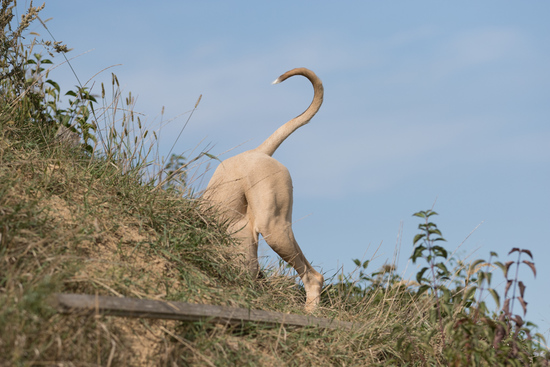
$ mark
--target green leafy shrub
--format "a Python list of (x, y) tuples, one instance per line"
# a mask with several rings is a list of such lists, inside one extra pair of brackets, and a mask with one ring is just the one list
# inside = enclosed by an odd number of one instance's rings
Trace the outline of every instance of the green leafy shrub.
[(2, 125), (7, 123), (18, 124), (20, 127), (30, 123), (39, 125), (42, 133), (39, 137), (44, 141), (49, 142), (62, 126), (68, 129), (83, 140), (84, 147), (90, 154), (93, 150), (93, 145), (96, 141), (95, 133), (96, 125), (89, 119), (93, 112), (93, 103), (98, 103), (86, 86), (76, 86), (75, 90), (68, 91), (65, 95), (69, 97), (69, 106), (62, 109), (60, 100), (61, 92), (60, 85), (47, 77), (54, 63), (33, 50), (40, 47), (52, 57), (56, 54), (65, 54), (71, 50), (60, 42), (42, 41), (33, 38), (29, 46), (22, 43), (22, 37), (31, 23), (39, 18), (38, 14), (44, 8), (45, 4), (40, 7), (33, 7), (32, 2), (16, 28), (12, 28), (14, 13), (15, 1), (3, 0), (0, 18), (0, 26), (2, 30), (0, 38), (0, 121)]
[[(461, 262), (453, 269), (448, 268), (448, 251), (438, 243), (445, 241), (436, 224), (431, 221), (431, 217), (438, 214), (431, 210), (417, 212), (413, 215), (424, 219), (424, 223), (419, 224), (420, 233), (415, 236), (413, 241), (414, 249), (411, 259), (415, 262), (422, 258), (427, 264), (416, 274), (417, 288), (417, 297), (427, 296), (434, 299), (433, 305), (427, 312), (427, 330), (418, 336), (422, 347), (434, 353), (426, 359), (447, 365), (546, 365), (547, 361), (539, 356), (545, 351), (541, 347), (545, 339), (540, 334), (536, 334), (536, 342), (531, 337), (532, 323), (525, 323), (520, 316), (512, 313), (514, 299), (519, 300), (526, 314), (526, 304), (523, 298), (525, 286), (518, 278), (508, 278), (508, 270), (514, 264), (519, 267), (522, 252), (532, 257), (530, 250), (512, 249), (509, 254), (518, 252), (517, 262), (510, 261), (505, 264), (498, 262), (492, 263), (492, 258), (498, 256), (495, 252), (491, 252), (489, 262), (479, 258), (467, 266)], [(484, 291), (489, 293), (497, 307), (500, 307), (500, 297), (497, 291), (491, 287), (493, 271), (497, 267), (501, 269), (507, 281), (507, 285), (504, 293), (504, 303), (500, 313), (491, 313), (483, 297)], [(535, 263), (525, 260), (521, 263), (528, 265), (536, 276)], [(509, 289), (513, 286), (514, 291), (513, 296), (509, 297)], [(515, 288), (519, 289), (519, 296), (515, 296)], [(402, 339), (399, 344), (407, 344), (406, 340)]]

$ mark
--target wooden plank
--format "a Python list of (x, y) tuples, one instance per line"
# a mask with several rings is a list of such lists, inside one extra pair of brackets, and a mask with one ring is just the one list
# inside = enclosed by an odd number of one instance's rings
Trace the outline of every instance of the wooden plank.
[(100, 314), (127, 317), (139, 318), (168, 319), (188, 321), (204, 321), (225, 324), (241, 324), (245, 322), (250, 322), (264, 324), (275, 324), (304, 327), (310, 326), (333, 329), (349, 329), (358, 328), (359, 324), (310, 316), (290, 314), (275, 312), (231, 307), (199, 304), (120, 297), (87, 295), (83, 294), (56, 294), (54, 303), (60, 313)]

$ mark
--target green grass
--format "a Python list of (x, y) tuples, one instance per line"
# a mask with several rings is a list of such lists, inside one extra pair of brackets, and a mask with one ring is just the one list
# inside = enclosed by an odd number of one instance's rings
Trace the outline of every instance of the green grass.
[[(49, 301), (56, 291), (191, 302), (303, 314), (305, 293), (294, 275), (285, 266), (264, 268), (267, 278), (254, 281), (233, 264), (232, 243), (224, 227), (187, 185), (187, 165), (208, 152), (189, 160), (174, 154), (167, 163), (158, 157), (158, 131), (149, 131), (133, 111), (134, 102), (131, 95), (123, 99), (113, 74), (110, 100), (104, 95), (95, 97), (85, 85), (69, 93), (69, 107), (60, 106), (61, 87), (47, 78), (49, 60), (29, 50), (40, 45), (53, 55), (68, 51), (65, 46), (39, 43), (23, 46), (20, 37), (40, 9), (31, 8), (18, 28), (13, 25), (10, 1), (4, 1), (1, 9), (0, 102), (0, 366), (62, 365), (67, 366), (247, 366), (349, 366), (382, 365), (416, 366), (481, 365), (548, 365), (548, 352), (540, 335), (530, 335), (533, 327), (510, 312), (508, 305), (520, 300), (507, 292), (500, 298), (491, 287), (492, 267), (501, 268), (507, 276), (510, 266), (525, 266), (518, 256), (532, 256), (525, 250), (515, 249), (518, 259), (509, 263), (478, 260), (469, 265), (449, 257), (440, 242), (442, 234), (428, 218), (435, 214), (432, 210), (415, 214), (427, 221), (420, 224), (412, 259), (426, 264), (414, 283), (402, 281), (391, 264), (371, 274), (367, 262), (359, 263), (356, 273), (330, 275), (316, 316), (360, 323), (364, 326), (354, 331), (255, 325), (224, 326), (205, 323), (58, 314)], [(55, 137), (60, 125), (79, 135), (82, 144), (72, 145)], [(490, 311), (480, 295), (492, 294), (503, 307)], [(521, 288), (521, 280), (510, 278), (511, 289)]]

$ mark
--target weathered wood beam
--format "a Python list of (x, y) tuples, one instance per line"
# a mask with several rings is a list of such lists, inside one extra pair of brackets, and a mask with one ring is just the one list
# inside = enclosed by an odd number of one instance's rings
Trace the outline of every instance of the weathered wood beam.
[(122, 297), (100, 296), (81, 294), (56, 294), (54, 302), (57, 309), (62, 313), (91, 314), (100, 314), (116, 316), (139, 318), (168, 319), (187, 321), (203, 321), (224, 324), (240, 324), (247, 322), (266, 324), (275, 324), (304, 327), (310, 326), (322, 328), (337, 329), (349, 329), (358, 328), (360, 324), (310, 316), (290, 314), (275, 312), (213, 305), (195, 304), (180, 302), (149, 300)]

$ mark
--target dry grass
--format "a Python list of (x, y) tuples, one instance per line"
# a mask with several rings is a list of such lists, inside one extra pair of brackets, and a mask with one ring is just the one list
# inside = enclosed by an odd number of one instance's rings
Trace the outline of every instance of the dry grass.
[[(123, 319), (103, 316), (60, 316), (48, 305), (48, 297), (54, 292), (70, 292), (170, 300), (235, 306), (292, 313), (303, 313), (305, 292), (285, 269), (264, 269), (269, 276), (259, 281), (253, 281), (231, 264), (230, 257), (232, 243), (225, 233), (225, 228), (202, 209), (200, 200), (182, 197), (177, 190), (158, 190), (155, 181), (143, 182), (143, 166), (113, 159), (133, 154), (91, 155), (80, 149), (61, 144), (54, 139), (55, 131), (40, 125), (16, 121), (2, 125), (0, 137), (0, 219), (1, 226), (0, 271), (1, 286), (0, 299), (0, 365), (58, 364), (75, 365), (228, 365), (238, 361), (240, 365), (354, 365), (375, 364), (390, 360), (396, 355), (394, 324), (403, 322), (420, 324), (419, 308), (406, 293), (378, 292), (368, 297), (357, 298), (344, 288), (327, 290), (317, 316), (364, 323), (364, 328), (353, 332), (244, 325), (240, 327), (222, 327), (199, 323)], [(118, 144), (117, 150), (131, 145)], [(125, 129), (132, 126), (127, 119)]]
[(60, 145), (40, 135), (25, 134), (15, 126), (3, 130), (0, 141), (0, 208), (1, 238), (0, 351), (2, 366), (53, 363), (72, 365), (228, 365), (237, 361), (242, 365), (354, 365), (377, 362), (393, 351), (381, 346), (381, 341), (391, 339), (391, 325), (396, 317), (405, 316), (394, 297), (384, 296), (388, 307), (378, 307), (371, 298), (351, 304), (336, 294), (326, 300), (318, 315), (365, 323), (365, 328), (351, 335), (347, 332), (265, 327), (246, 325), (239, 327), (223, 327), (197, 323), (123, 319), (114, 317), (64, 316), (57, 314), (48, 304), (48, 297), (55, 292), (69, 292), (175, 300), (302, 313), (305, 292), (286, 274), (274, 274), (261, 281), (253, 281), (233, 267), (224, 255), (232, 245), (221, 226), (201, 210), (199, 201), (183, 198), (162, 190), (153, 190), (128, 172), (124, 175), (109, 161), (89, 157), (77, 149)]

